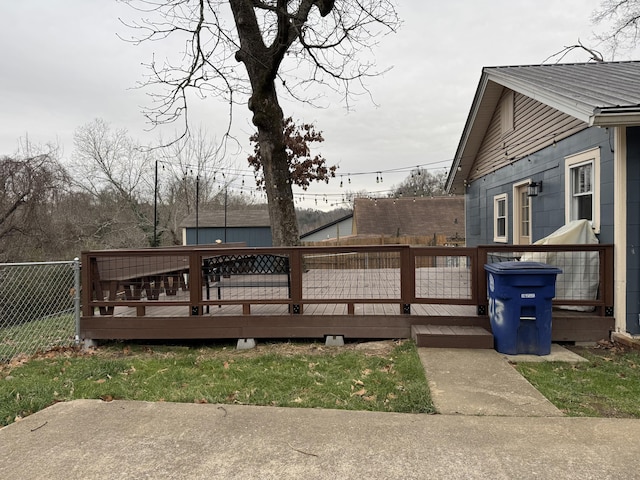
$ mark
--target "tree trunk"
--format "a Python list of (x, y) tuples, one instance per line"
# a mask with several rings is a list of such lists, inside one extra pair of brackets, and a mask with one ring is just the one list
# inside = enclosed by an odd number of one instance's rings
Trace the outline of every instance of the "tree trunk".
[[(288, 159), (285, 151), (284, 126), (284, 116), (278, 101), (275, 83), (279, 66), (288, 49), (297, 36), (297, 31), (293, 29), (290, 16), (286, 14), (286, 2), (279, 0), (277, 11), (277, 35), (272, 45), (266, 47), (254, 9), (254, 2), (247, 0), (231, 0), (229, 4), (233, 13), (240, 40), (240, 48), (236, 53), (236, 60), (245, 64), (251, 86), (252, 92), (248, 107), (253, 113), (253, 123), (257, 127), (270, 220), (273, 246), (289, 246), (299, 244), (298, 228), (293, 198)], [(298, 12), (298, 16), (306, 20), (309, 10), (317, 2), (303, 3), (305, 12)]]
[(267, 195), (269, 215), (272, 234), (272, 242), (274, 246), (290, 246), (299, 244), (299, 235), (292, 190), (291, 176), (285, 148), (284, 129), (284, 115), (279, 105), (276, 94), (275, 87), (272, 81), (269, 87), (254, 92), (249, 103), (249, 108), (253, 113), (253, 123), (257, 127), (264, 178), (265, 191)]

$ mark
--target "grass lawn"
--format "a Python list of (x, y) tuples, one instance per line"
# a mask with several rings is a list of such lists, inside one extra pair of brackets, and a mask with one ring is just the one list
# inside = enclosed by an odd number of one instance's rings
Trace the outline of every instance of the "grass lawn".
[(62, 314), (47, 318), (39, 319), (18, 325), (0, 328), (0, 365), (19, 355), (33, 355), (39, 349), (47, 349), (56, 346), (73, 344), (75, 333), (75, 320), (73, 314)]
[(570, 416), (640, 418), (640, 351), (628, 349), (605, 343), (597, 348), (586, 348), (570, 347), (578, 354), (588, 360), (588, 362), (573, 364), (557, 362), (527, 363), (518, 364), (516, 368), (533, 385), (558, 408)]
[[(236, 350), (235, 345), (216, 344), (198, 345), (149, 345), (113, 343), (85, 353), (72, 348), (61, 348), (0, 366), (0, 427), (58, 402), (82, 398), (208, 403), (266, 405), (286, 407), (329, 408), (414, 413), (435, 413), (415, 344), (410, 341), (386, 341), (367, 344), (349, 343), (343, 347), (326, 347), (322, 344), (295, 342), (264, 343), (251, 350)], [(568, 416), (587, 416), (640, 418), (640, 352), (611, 345), (602, 345), (597, 348), (571, 348), (589, 362), (574, 364), (560, 362), (520, 363), (515, 368)]]
[(43, 354), (22, 363), (7, 365), (0, 370), (0, 425), (5, 425), (57, 402), (83, 398), (110, 400), (117, 399), (155, 401), (265, 405), (288, 407), (326, 408), (416, 413), (433, 413), (434, 409), (415, 344), (411, 341), (391, 342), (375, 342), (377, 349), (361, 349), (352, 344), (341, 347), (326, 347), (322, 344), (288, 343), (262, 344), (251, 350), (237, 350), (231, 345), (164, 346), (114, 343), (84, 354), (73, 349), (61, 349)]

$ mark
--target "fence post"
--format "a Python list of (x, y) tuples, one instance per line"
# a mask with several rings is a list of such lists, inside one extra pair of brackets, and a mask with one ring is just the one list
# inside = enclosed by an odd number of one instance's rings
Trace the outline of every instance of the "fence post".
[[(603, 250), (600, 250), (600, 281), (600, 286), (603, 290), (602, 295), (602, 299), (604, 303), (604, 307), (600, 307), (601, 315), (614, 317), (614, 283), (613, 279), (615, 278), (614, 255), (614, 245), (604, 246)], [(609, 282), (603, 281), (603, 279), (611, 279)]]
[(488, 315), (487, 294), (487, 282), (486, 273), (484, 269), (484, 266), (488, 261), (487, 247), (481, 246), (476, 246), (477, 253), (475, 266), (474, 264), (476, 282), (475, 285), (476, 292), (475, 293), (477, 301), (477, 315)]
[(290, 266), (290, 302), (291, 300), (290, 309), (291, 314), (303, 314), (302, 295), (302, 286), (303, 284), (302, 275), (304, 268), (302, 260), (302, 249), (298, 248), (293, 248), (289, 250)]
[(81, 264), (79, 258), (75, 257), (73, 262), (74, 278), (74, 306), (75, 328), (75, 341), (76, 345), (80, 343), (80, 319), (81, 315), (80, 290), (81, 290), (80, 283)]
[(412, 247), (408, 245), (401, 246), (400, 255), (400, 283), (401, 305), (401, 314), (411, 314), (411, 302), (415, 296), (415, 257), (413, 254)]
[(203, 279), (202, 260), (203, 256), (200, 250), (192, 250), (189, 254), (189, 265), (188, 288), (190, 293), (191, 309), (191, 316), (199, 316), (203, 315), (202, 300)]

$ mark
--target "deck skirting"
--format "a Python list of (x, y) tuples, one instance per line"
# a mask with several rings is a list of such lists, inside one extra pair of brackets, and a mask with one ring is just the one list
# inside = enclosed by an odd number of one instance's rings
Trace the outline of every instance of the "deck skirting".
[[(164, 317), (132, 317), (102, 316), (82, 317), (80, 327), (81, 338), (97, 340), (118, 339), (226, 339), (249, 338), (323, 338), (328, 335), (339, 335), (353, 339), (367, 339), (412, 338), (411, 326), (427, 325), (455, 327), (478, 327), (491, 332), (489, 316), (355, 315), (295, 315), (285, 314), (259, 316), (247, 315)], [(552, 342), (594, 342), (609, 338), (614, 326), (614, 317), (567, 315), (560, 313), (552, 318)]]

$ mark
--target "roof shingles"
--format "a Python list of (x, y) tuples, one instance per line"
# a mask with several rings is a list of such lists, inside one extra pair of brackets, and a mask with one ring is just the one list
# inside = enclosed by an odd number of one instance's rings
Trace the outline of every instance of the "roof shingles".
[(396, 199), (390, 198), (378, 199), (356, 198), (354, 206), (354, 233), (362, 235), (408, 236), (415, 235), (425, 236), (436, 234), (441, 234), (449, 238), (463, 238), (465, 234), (464, 197), (402, 198)]

